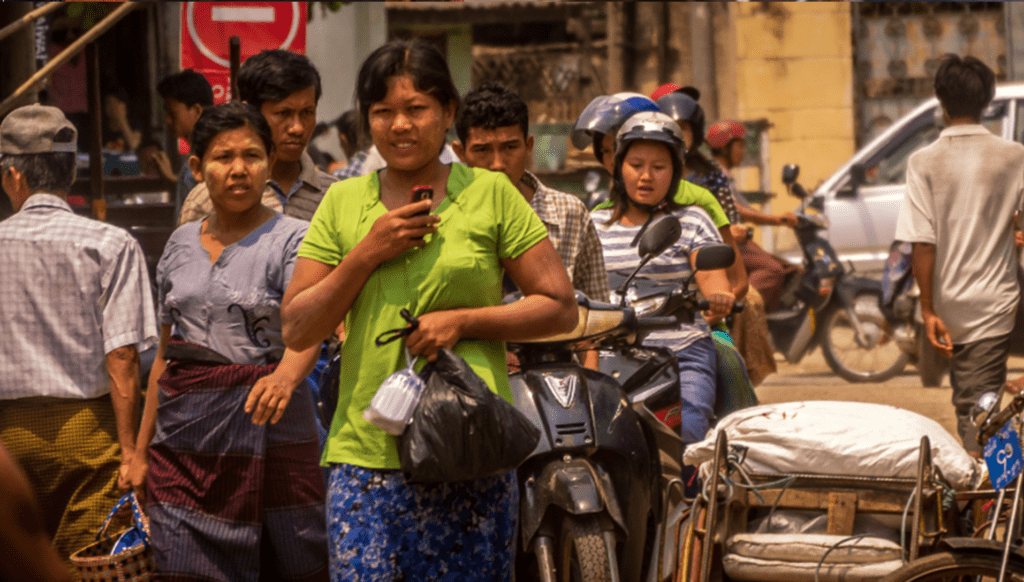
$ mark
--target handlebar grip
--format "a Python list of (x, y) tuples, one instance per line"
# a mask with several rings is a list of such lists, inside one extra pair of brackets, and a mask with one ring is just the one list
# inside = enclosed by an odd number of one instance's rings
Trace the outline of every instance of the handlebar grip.
[(637, 319), (637, 329), (642, 332), (663, 329), (674, 329), (679, 327), (679, 322), (676, 317), (668, 316), (648, 316)]
[[(707, 310), (711, 307), (708, 301), (704, 299), (697, 301), (697, 310), (702, 312)], [(734, 302), (733, 309), (732, 307), (731, 313), (739, 313), (743, 311), (745, 304), (742, 302)]]

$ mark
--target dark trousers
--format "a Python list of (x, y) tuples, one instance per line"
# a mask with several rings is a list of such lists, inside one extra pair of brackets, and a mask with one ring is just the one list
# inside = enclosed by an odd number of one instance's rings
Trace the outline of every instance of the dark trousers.
[(1010, 334), (968, 343), (954, 345), (950, 371), (950, 379), (953, 390), (952, 401), (956, 411), (958, 433), (967, 451), (980, 453), (982, 449), (977, 440), (977, 429), (972, 423), (971, 412), (981, 395), (986, 392), (996, 392), (1005, 384), (1007, 375), (1007, 364), (1010, 342)]

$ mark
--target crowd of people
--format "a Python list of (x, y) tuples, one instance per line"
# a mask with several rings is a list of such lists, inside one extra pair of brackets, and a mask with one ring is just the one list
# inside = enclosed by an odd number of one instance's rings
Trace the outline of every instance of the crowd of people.
[[(650, 334), (643, 342), (673, 350), (679, 363), (683, 444), (702, 440), (717, 416), (756, 402), (753, 388), (776, 369), (765, 322), (793, 268), (756, 246), (744, 224), (794, 225), (794, 216), (758, 213), (737, 191), (729, 173), (743, 158), (745, 129), (733, 120), (707, 125), (697, 89), (667, 83), (649, 97), (629, 92), (598, 97), (582, 113), (571, 138), (578, 147), (588, 147), (612, 177), (608, 201), (591, 211), (577, 196), (548, 187), (526, 168), (534, 147), (527, 105), (513, 90), (498, 83), (483, 84), (460, 97), (441, 52), (420, 41), (392, 41), (370, 54), (357, 72), (356, 107), (335, 122), (348, 164), (319, 168), (308, 150), (322, 90), (319, 73), (306, 57), (276, 49), (247, 58), (238, 71), (239, 101), (215, 106), (206, 79), (190, 70), (169, 77), (159, 84), (169, 129), (191, 147), (187, 165), (175, 174), (164, 156), (160, 172), (174, 182), (178, 227), (164, 247), (152, 289), (139, 243), (121, 229), (74, 214), (66, 199), (75, 176), (76, 130), (59, 109), (37, 104), (16, 109), (0, 125), (0, 172), (16, 214), (0, 224), (0, 334), (6, 338), (0, 394), (0, 461), (24, 471), (0, 509), (28, 515), (4, 535), (38, 560), (0, 563), (4, 578), (65, 579), (67, 556), (87, 545), (120, 491), (134, 490), (149, 518), (157, 579), (250, 580), (511, 580), (520, 493), (514, 471), (468, 482), (412, 484), (403, 476), (395, 437), (365, 419), (363, 413), (386, 377), (406, 366), (407, 354), (431, 362), (444, 347), (461, 356), (492, 391), (511, 402), (505, 342), (568, 332), (577, 325), (576, 290), (595, 301), (612, 301), (608, 275), (638, 267), (637, 239), (657, 217), (678, 219), (682, 233), (677, 243), (640, 269), (640, 276), (679, 283), (693, 277), (711, 307), (689, 324)], [(900, 223), (925, 274), (956, 260), (927, 203), (906, 205)], [(949, 349), (1004, 353), (984, 342), (963, 347), (943, 331), (963, 318), (940, 319), (949, 282), (942, 282), (936, 308), (921, 299), (931, 338), (946, 337)], [(695, 257), (705, 246), (731, 244), (741, 259), (727, 269), (693, 272)], [(338, 385), (320, 385), (318, 372), (332, 343), (341, 351)], [(156, 354), (142, 403), (138, 353), (156, 346)], [(378, 346), (375, 337), (407, 326), (409, 316), (418, 319), (401, 341)], [(333, 418), (317, 414), (321, 390), (337, 395)], [(911, 159), (912, 184), (937, 183), (920, 176), (920, 157)], [(601, 368), (597, 350), (579, 353), (583, 366)], [(943, 102), (951, 119), (969, 122), (976, 109), (960, 112)], [(430, 186), (434, 197), (410, 202), (416, 186)], [(953, 368), (957, 379), (975, 374), (967, 364)], [(523, 299), (503, 305), (503, 295), (513, 288)], [(741, 316), (729, 316), (737, 300), (747, 303)]]

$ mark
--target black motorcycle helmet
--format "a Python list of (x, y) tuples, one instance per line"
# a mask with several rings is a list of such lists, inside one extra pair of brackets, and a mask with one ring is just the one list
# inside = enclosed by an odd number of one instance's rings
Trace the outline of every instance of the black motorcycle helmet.
[(672, 92), (660, 97), (656, 102), (659, 108), (665, 113), (678, 122), (686, 121), (691, 126), (693, 137), (693, 143), (689, 146), (691, 150), (697, 149), (702, 143), (704, 139), (705, 114), (702, 108), (692, 96), (681, 92)]

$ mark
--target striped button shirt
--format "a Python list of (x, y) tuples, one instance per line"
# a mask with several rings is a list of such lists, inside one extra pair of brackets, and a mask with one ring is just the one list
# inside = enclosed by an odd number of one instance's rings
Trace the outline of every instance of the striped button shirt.
[(98, 397), (109, 392), (109, 380), (105, 365), (105, 355), (118, 347), (135, 345), (141, 351), (154, 345), (157, 336), (156, 315), (147, 268), (139, 243), (123, 229), (74, 214), (65, 200), (49, 194), (35, 194), (27, 200), (19, 212), (0, 224), (0, 339), (0, 400), (39, 396), (81, 399)]
[[(672, 281), (681, 284), (687, 280), (692, 273), (689, 257), (694, 251), (705, 246), (723, 242), (709, 215), (702, 209), (696, 206), (686, 206), (672, 213), (681, 221), (682, 233), (677, 243), (651, 261), (640, 270), (639, 275), (658, 281)], [(630, 245), (642, 226), (627, 226), (619, 222), (607, 224), (612, 215), (612, 209), (594, 210), (591, 214), (604, 250), (604, 260), (608, 272), (624, 271), (631, 272), (639, 263), (638, 247)], [(710, 330), (704, 318), (698, 313), (693, 324), (682, 324), (678, 330), (666, 330), (653, 332), (643, 339), (644, 345), (663, 347), (679, 351), (699, 339), (710, 335)], [(691, 289), (697, 284), (691, 281)]]
[[(293, 184), (291, 191), (286, 195), (278, 184), (271, 180), (266, 186), (261, 201), (264, 206), (287, 215), (309, 222), (329, 186), (338, 180), (335, 177), (319, 170), (308, 153), (303, 152), (300, 161), (300, 173), (298, 178)], [(197, 220), (200, 220), (213, 213), (213, 207), (206, 184), (201, 182), (189, 194), (182, 206), (178, 226)]]

